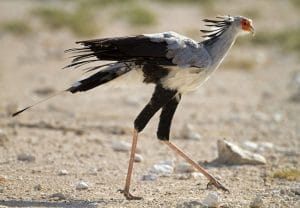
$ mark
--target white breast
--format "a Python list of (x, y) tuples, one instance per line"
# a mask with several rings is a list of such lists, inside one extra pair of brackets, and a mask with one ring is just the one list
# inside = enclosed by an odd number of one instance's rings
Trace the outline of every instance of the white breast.
[(166, 88), (176, 90), (181, 93), (184, 93), (195, 90), (203, 84), (209, 77), (213, 70), (205, 69), (206, 70), (194, 69), (171, 69), (169, 73), (162, 81), (162, 85)]

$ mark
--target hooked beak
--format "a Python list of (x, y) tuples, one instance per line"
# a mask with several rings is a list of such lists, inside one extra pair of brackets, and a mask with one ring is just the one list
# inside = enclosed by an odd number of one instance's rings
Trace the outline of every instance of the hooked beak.
[(255, 35), (255, 31), (253, 26), (251, 25), (250, 25), (249, 29), (249, 33), (250, 31), (253, 37)]

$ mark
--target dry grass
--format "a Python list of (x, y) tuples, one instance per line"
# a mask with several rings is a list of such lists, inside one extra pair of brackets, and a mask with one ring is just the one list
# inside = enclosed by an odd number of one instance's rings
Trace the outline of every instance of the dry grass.
[(177, 3), (184, 4), (191, 3), (195, 4), (196, 3), (204, 5), (213, 3), (213, 1), (209, 0), (157, 0), (155, 1), (166, 3), (172, 3), (170, 4)]
[(257, 36), (253, 39), (254, 43), (262, 45), (263, 44), (269, 44), (276, 45), (286, 50), (288, 50), (296, 52), (300, 55), (300, 29), (291, 29), (293, 30), (282, 31), (284, 32), (272, 33), (263, 33), (257, 34)]
[(131, 3), (129, 7), (128, 5), (125, 7), (121, 7), (118, 9), (117, 9), (115, 17), (118, 18), (125, 18), (126, 21), (128, 21), (128, 23), (134, 26), (145, 26), (154, 25), (157, 21), (155, 14), (150, 10), (136, 3)]
[(298, 169), (280, 169), (282, 170), (277, 170), (273, 175), (274, 178), (287, 179), (285, 180), (294, 181), (300, 181), (300, 170)]
[(95, 35), (98, 31), (97, 25), (96, 25), (93, 14), (88, 10), (84, 8), (79, 7), (73, 11), (68, 11), (61, 9), (53, 7), (40, 7), (42, 8), (37, 8), (32, 11), (32, 14), (41, 18), (44, 23), (49, 27), (52, 29), (56, 29), (67, 28), (75, 34), (75, 35), (80, 36), (90, 36)]
[(26, 22), (21, 20), (12, 20), (10, 21), (9, 21), (1, 23), (0, 27), (0, 31), (14, 34), (15, 35), (26, 35), (33, 31), (32, 30), (31, 26)]

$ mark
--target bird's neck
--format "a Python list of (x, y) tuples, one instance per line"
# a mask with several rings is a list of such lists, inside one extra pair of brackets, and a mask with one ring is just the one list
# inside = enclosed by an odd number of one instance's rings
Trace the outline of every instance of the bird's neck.
[(220, 64), (221, 63), (234, 43), (237, 36), (238, 32), (233, 30), (233, 29), (230, 28), (226, 31), (219, 37), (215, 40), (214, 39), (213, 43), (209, 42), (204, 43), (205, 46), (212, 59), (212, 68), (216, 69)]

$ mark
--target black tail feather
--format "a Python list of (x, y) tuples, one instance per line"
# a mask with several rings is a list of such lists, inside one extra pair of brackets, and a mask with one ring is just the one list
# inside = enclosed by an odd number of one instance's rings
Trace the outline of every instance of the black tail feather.
[(60, 91), (44, 99), (37, 102), (22, 109), (12, 114), (12, 117), (14, 117), (22, 113), (27, 110), (31, 109), (33, 107), (46, 101), (54, 97), (63, 93), (67, 91), (70, 91), (70, 88), (67, 89), (62, 91)]
[[(128, 72), (132, 69), (130, 64), (124, 63), (115, 63), (113, 64), (109, 64), (109, 66), (105, 69), (98, 72), (86, 78), (75, 83), (72, 87), (67, 90), (71, 92), (72, 93), (74, 93), (82, 91), (86, 91), (94, 88), (98, 86), (106, 83)], [(87, 71), (91, 71), (102, 67), (103, 66), (97, 66), (96, 67), (92, 67)]]

